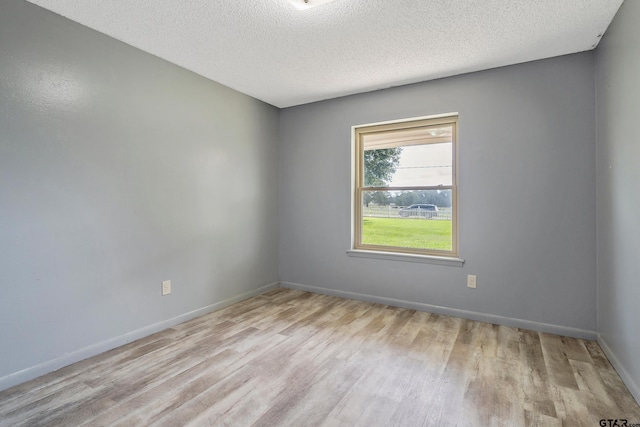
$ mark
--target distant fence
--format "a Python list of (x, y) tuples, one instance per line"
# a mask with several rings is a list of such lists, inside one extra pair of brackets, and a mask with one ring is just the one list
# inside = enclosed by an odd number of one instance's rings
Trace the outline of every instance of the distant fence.
[(363, 210), (362, 213), (364, 217), (393, 218), (419, 218), (437, 220), (452, 220), (452, 215), (451, 208), (439, 207), (437, 212), (421, 209), (408, 209), (408, 207), (396, 206), (389, 205), (383, 206), (369, 205), (371, 206), (363, 206)]

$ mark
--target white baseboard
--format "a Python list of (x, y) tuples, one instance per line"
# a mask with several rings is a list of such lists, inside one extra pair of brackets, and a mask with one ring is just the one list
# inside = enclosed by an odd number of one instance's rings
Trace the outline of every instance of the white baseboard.
[(605, 354), (609, 361), (629, 390), (637, 402), (640, 403), (640, 387), (633, 377), (628, 372), (616, 356), (613, 351), (600, 334), (597, 334), (597, 342)]
[(19, 371), (0, 378), (0, 391), (21, 383), (25, 382), (61, 368), (139, 339), (208, 313), (228, 306), (243, 300), (266, 292), (279, 286), (279, 282), (274, 282), (256, 289), (201, 308), (180, 315), (130, 332), (125, 334), (72, 352), (55, 359)]
[(593, 331), (525, 320), (457, 309), (409, 301), (350, 292), (332, 289), (310, 286), (288, 282), (280, 282), (282, 287), (358, 300), (406, 308), (433, 313), (496, 324), (571, 337), (592, 340), (596, 340), (597, 332)]

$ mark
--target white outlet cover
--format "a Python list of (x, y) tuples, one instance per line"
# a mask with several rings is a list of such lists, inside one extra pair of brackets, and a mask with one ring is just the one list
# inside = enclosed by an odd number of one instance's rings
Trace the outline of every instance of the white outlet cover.
[(467, 286), (470, 288), (476, 288), (476, 275), (468, 275), (467, 282)]
[(162, 282), (162, 295), (164, 296), (170, 294), (171, 294), (171, 281), (169, 280)]

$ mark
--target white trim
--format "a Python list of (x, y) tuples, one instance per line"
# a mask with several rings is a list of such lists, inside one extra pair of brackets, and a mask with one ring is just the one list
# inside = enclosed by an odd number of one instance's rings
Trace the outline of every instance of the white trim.
[(304, 285), (288, 282), (280, 282), (282, 287), (358, 300), (406, 308), (438, 314), (508, 326), (577, 338), (592, 340), (596, 340), (597, 332), (593, 331), (520, 319), (463, 310), (409, 301), (350, 292), (338, 290)]
[(597, 342), (614, 368), (637, 402), (640, 403), (640, 386), (624, 367), (623, 365), (615, 355), (613, 351), (603, 338), (601, 334), (597, 334)]
[(228, 306), (279, 287), (279, 282), (274, 282), (253, 290), (201, 308), (180, 315), (127, 333), (123, 335), (98, 343), (88, 346), (32, 367), (27, 368), (0, 378), (0, 391), (46, 374), (61, 368), (139, 339), (208, 313)]
[(356, 125), (352, 126), (352, 134), (356, 128), (364, 127), (368, 127), (380, 125), (403, 123), (408, 122), (425, 120), (446, 118), (455, 117), (459, 116), (459, 112), (451, 112), (449, 113), (445, 113), (423, 116), (414, 117), (410, 118), (394, 119), (385, 121), (370, 123)]
[(388, 260), (424, 263), (462, 267), (464, 263), (464, 259), (454, 257), (450, 257), (426, 255), (413, 254), (396, 252), (371, 251), (358, 249), (347, 250), (348, 256), (353, 257), (368, 258)]

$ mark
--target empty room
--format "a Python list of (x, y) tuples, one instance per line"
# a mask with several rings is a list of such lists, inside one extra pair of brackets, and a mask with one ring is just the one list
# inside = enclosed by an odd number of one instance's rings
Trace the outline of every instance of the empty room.
[(640, 113), (640, 2), (635, 0), (242, 0), (134, 1), (64, 0), (2, 0), (0, 8), (0, 426), (640, 426), (640, 224), (640, 140), (635, 129)]

